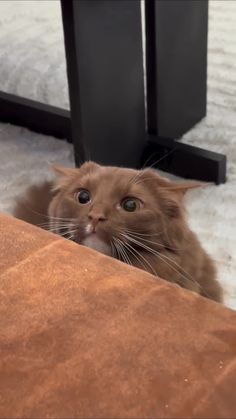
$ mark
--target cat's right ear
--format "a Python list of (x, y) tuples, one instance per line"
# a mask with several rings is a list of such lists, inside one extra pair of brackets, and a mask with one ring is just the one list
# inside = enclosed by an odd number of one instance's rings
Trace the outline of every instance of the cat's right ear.
[(79, 170), (80, 169), (74, 168), (70, 168), (58, 165), (51, 165), (51, 169), (54, 173), (56, 177), (54, 184), (53, 191), (57, 191), (67, 184), (68, 184), (68, 180), (71, 180), (77, 176), (78, 176)]
[(58, 165), (51, 165), (51, 167), (54, 173), (58, 178), (67, 177), (73, 177), (79, 174), (79, 172), (82, 174), (90, 173), (91, 172), (98, 169), (100, 166), (100, 165), (92, 161), (86, 161), (78, 168), (70, 168)]
[(53, 165), (55, 164), (51, 165), (51, 168), (55, 175), (59, 178), (63, 177), (67, 177), (76, 176), (74, 175), (78, 174), (78, 169), (74, 168), (70, 168), (58, 165)]

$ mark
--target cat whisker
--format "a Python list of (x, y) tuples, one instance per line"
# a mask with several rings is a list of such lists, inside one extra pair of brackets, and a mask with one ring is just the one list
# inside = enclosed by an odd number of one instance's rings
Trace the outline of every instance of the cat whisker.
[[(190, 283), (197, 284), (200, 288), (202, 291), (203, 289), (201, 286), (194, 278), (190, 277), (188, 272), (183, 269), (179, 264), (172, 259), (165, 255), (161, 254), (157, 251), (142, 243), (126, 234), (122, 235), (128, 240), (141, 247), (145, 250), (151, 253), (155, 256), (156, 256), (161, 260), (175, 272), (188, 282)], [(208, 295), (208, 297), (210, 297), (205, 289), (205, 295)], [(171, 264), (173, 264), (179, 269), (177, 269)], [(135, 249), (133, 248), (133, 250), (137, 250)]]
[(120, 252), (120, 247), (116, 241), (115, 240), (113, 241), (115, 252), (115, 256), (117, 256), (118, 260), (122, 260), (122, 258)]
[[(125, 246), (127, 246), (129, 250), (133, 255), (141, 264), (144, 268), (145, 272), (147, 270), (147, 266), (150, 268), (152, 273), (156, 276), (158, 275), (153, 267), (142, 254), (135, 249), (130, 243), (126, 243)], [(145, 264), (147, 265), (146, 267)], [(144, 260), (144, 264), (143, 262)]]
[(74, 239), (74, 232), (72, 233), (71, 234), (69, 237), (64, 237), (65, 239), (70, 240)]
[(37, 224), (38, 227), (45, 228), (45, 229), (50, 228), (53, 226), (55, 228), (64, 228), (68, 227), (69, 223), (70, 224), (69, 222), (63, 223), (59, 223), (56, 222), (52, 223), (45, 223)]
[(125, 243), (122, 242), (121, 245), (123, 249), (126, 256), (127, 262), (129, 265), (132, 265), (132, 263), (129, 257), (128, 253), (129, 249), (126, 247)]
[[(153, 153), (146, 161), (139, 172), (131, 179), (130, 184), (134, 183), (137, 184), (144, 181), (145, 180), (146, 182), (146, 179), (140, 179), (140, 182), (137, 182), (137, 180), (141, 177), (143, 173), (142, 171), (145, 167), (148, 162), (153, 156)], [(166, 158), (170, 155), (175, 151), (176, 151), (177, 147), (175, 147), (172, 149), (163, 156), (159, 158), (155, 161), (149, 166), (148, 165), (148, 169), (150, 169)], [(152, 179), (153, 181), (153, 178)]]
[(119, 260), (125, 263), (124, 257), (123, 257), (120, 244), (116, 242), (115, 245), (117, 255), (118, 259)]
[[(135, 234), (140, 236), (142, 237), (159, 236), (164, 232), (162, 231), (158, 233), (148, 233), (144, 234), (146, 233), (135, 232)], [(126, 232), (134, 233), (133, 231), (126, 228), (127, 229), (123, 230), (123, 232), (128, 231)]]
[(110, 242), (111, 248), (111, 255), (114, 259), (115, 257), (116, 251), (115, 246), (113, 241)]
[[(157, 152), (155, 152), (151, 154), (146, 160), (142, 166), (140, 170), (142, 170), (146, 167), (147, 164)], [(131, 177), (130, 184), (135, 183), (136, 183), (136, 180), (140, 177), (141, 173), (140, 171), (132, 178)]]
[[(126, 240), (129, 240), (135, 244), (139, 246), (148, 252), (149, 252), (160, 259), (175, 272), (188, 282), (195, 284), (199, 284), (197, 285), (202, 289), (201, 285), (193, 278), (189, 276), (189, 274), (176, 262), (172, 259), (166, 256), (144, 244), (135, 239), (131, 239), (133, 238), (128, 235), (123, 233), (122, 234)], [(121, 245), (127, 249), (144, 268), (144, 270), (148, 270), (147, 269), (144, 263), (149, 266), (154, 274), (154, 275), (158, 276), (155, 270), (154, 269), (144, 256), (139, 253), (130, 243), (124, 242), (120, 239), (116, 238), (116, 239), (120, 244)], [(178, 269), (174, 268), (176, 266)], [(205, 293), (207, 295), (206, 290)], [(175, 266), (172, 265), (174, 264)]]
[(118, 247), (120, 254), (122, 257), (123, 261), (125, 261), (125, 263), (132, 265), (132, 264), (126, 251), (124, 245), (123, 247), (123, 243), (118, 239), (115, 240), (117, 240), (116, 242), (116, 246)]
[[(154, 274), (155, 275), (157, 275), (156, 271), (154, 269), (151, 265), (142, 254), (135, 249), (130, 243), (125, 243), (119, 239), (116, 240), (119, 240), (122, 244), (138, 261), (143, 266), (145, 270), (147, 269), (144, 264), (145, 262), (148, 267), (149, 265), (149, 267)], [(142, 261), (143, 259), (144, 263)]]
[[(117, 249), (119, 250), (119, 256), (122, 256), (122, 255), (121, 250), (123, 247), (124, 249), (124, 244), (120, 239), (116, 238), (114, 239), (116, 248)], [(123, 260), (124, 262), (124, 258), (122, 257), (121, 258), (120, 260)], [(130, 263), (132, 266), (131, 260)]]
[(72, 233), (74, 236), (74, 232), (75, 234), (76, 230), (73, 231), (69, 231), (62, 233), (58, 233), (58, 235), (67, 239), (69, 239), (69, 237), (66, 237), (69, 235), (70, 237)]
[[(66, 232), (61, 234), (60, 232), (59, 235), (63, 237), (64, 237), (69, 240), (73, 237), (74, 239), (74, 236), (77, 231), (77, 229), (71, 229)], [(66, 237), (66, 235), (69, 235), (69, 237)]]
[(65, 218), (58, 219), (53, 217), (49, 217), (49, 221), (48, 219), (47, 222), (43, 222), (38, 224), (39, 225), (49, 225), (53, 222), (62, 224), (65, 223), (73, 222), (74, 220), (70, 218), (67, 219)]
[[(179, 274), (180, 274), (180, 276), (188, 282), (193, 284), (197, 284), (199, 286), (200, 290), (204, 291), (205, 296), (208, 296), (210, 299), (210, 295), (206, 292), (208, 291), (204, 290), (202, 286), (192, 277), (178, 264), (170, 258), (169, 258), (165, 255), (159, 253), (158, 256), (162, 261), (174, 271)], [(169, 263), (165, 260), (165, 259), (169, 260), (172, 263), (177, 266), (180, 270), (188, 275), (189, 276), (184, 275), (176, 269)]]
[(146, 166), (149, 161), (159, 152), (155, 151), (145, 160), (145, 161), (142, 166), (140, 170), (143, 170)]
[(161, 161), (163, 160), (173, 153), (178, 147), (176, 146), (161, 157), (149, 166), (147, 167), (150, 168), (151, 168), (157, 164)]
[(69, 235), (76, 233), (78, 229), (78, 226), (70, 223), (68, 223), (62, 226), (47, 226), (49, 227), (45, 229), (53, 234), (57, 234), (67, 239), (69, 239), (72, 237), (66, 237)]
[(74, 220), (76, 220), (76, 219), (64, 217), (56, 217), (51, 215), (47, 217), (51, 220), (62, 221), (66, 221), (70, 222)]
[(24, 203), (21, 203), (21, 205), (25, 207), (28, 210), (35, 214), (41, 216), (39, 217), (43, 217), (49, 220), (54, 220), (71, 221), (71, 219), (70, 218), (62, 217), (58, 217), (41, 213), (35, 210)]
[(47, 230), (48, 232), (60, 235), (64, 235), (68, 233), (69, 229), (65, 227), (64, 227), (60, 229), (58, 228), (48, 228)]
[(185, 249), (177, 248), (165, 245), (162, 243), (155, 241), (149, 240), (145, 238), (144, 238), (137, 233), (135, 233), (130, 230), (126, 229), (126, 231), (129, 235), (131, 237), (135, 238), (135, 239), (144, 241), (144, 242), (159, 246), (160, 247), (167, 249), (168, 246), (168, 250), (178, 251), (183, 250)]
[[(128, 235), (123, 234), (124, 237), (137, 245), (141, 247), (147, 251), (158, 257), (168, 266), (174, 271), (180, 275), (189, 282), (196, 283), (198, 282), (191, 277), (189, 275), (179, 264), (172, 259), (166, 256), (144, 244), (135, 239), (134, 239)], [(165, 260), (167, 260), (177, 266), (183, 273), (180, 272), (174, 267), (169, 263)]]
[(130, 264), (129, 259), (127, 255), (127, 253), (124, 247), (120, 246), (122, 247), (120, 248), (123, 259), (124, 260), (126, 264)]
[(75, 223), (70, 220), (65, 222), (55, 221), (52, 220), (52, 222), (48, 224), (56, 227), (59, 226), (78, 226), (78, 223)]
[(38, 226), (45, 228), (43, 229), (48, 229), (50, 230), (55, 229), (53, 230), (59, 229), (57, 230), (62, 229), (74, 227), (78, 227), (72, 223), (68, 222), (64, 223), (52, 222), (54, 223), (51, 223), (43, 225), (38, 224)]

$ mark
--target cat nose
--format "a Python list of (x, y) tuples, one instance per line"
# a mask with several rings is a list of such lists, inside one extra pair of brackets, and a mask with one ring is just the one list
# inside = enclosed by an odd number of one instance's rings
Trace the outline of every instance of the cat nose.
[(101, 212), (95, 212), (93, 211), (89, 213), (88, 217), (92, 224), (95, 225), (99, 222), (102, 222), (107, 220), (107, 219), (103, 213)]

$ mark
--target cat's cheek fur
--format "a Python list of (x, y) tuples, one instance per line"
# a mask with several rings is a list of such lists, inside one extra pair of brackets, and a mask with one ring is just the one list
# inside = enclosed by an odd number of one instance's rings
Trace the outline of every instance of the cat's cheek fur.
[(53, 218), (53, 217), (68, 218), (72, 218), (76, 217), (77, 209), (75, 202), (72, 201), (74, 200), (65, 196), (60, 192), (52, 199), (52, 200), (49, 206), (48, 211), (48, 215)]

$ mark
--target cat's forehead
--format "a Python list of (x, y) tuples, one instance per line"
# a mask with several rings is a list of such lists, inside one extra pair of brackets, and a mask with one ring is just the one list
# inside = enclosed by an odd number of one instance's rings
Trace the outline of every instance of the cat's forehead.
[(103, 188), (107, 192), (116, 190), (117, 191), (121, 191), (125, 190), (136, 189), (136, 181), (139, 177), (140, 171), (133, 169), (126, 168), (110, 167), (98, 166), (95, 170), (84, 172), (80, 180), (84, 183), (97, 188)]
[(113, 167), (105, 166), (98, 166), (97, 168), (91, 171), (85, 171), (82, 176), (85, 180), (101, 180), (105, 181), (108, 180), (112, 181), (113, 180), (118, 181), (116, 180), (121, 179), (130, 180), (136, 176), (138, 176), (139, 172), (138, 170), (126, 168)]

